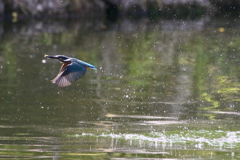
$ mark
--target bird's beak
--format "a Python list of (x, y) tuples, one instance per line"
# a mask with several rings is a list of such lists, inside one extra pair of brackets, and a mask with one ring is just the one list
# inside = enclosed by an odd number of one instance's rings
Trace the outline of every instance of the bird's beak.
[(48, 58), (57, 59), (57, 57), (49, 55), (46, 55), (43, 57)]

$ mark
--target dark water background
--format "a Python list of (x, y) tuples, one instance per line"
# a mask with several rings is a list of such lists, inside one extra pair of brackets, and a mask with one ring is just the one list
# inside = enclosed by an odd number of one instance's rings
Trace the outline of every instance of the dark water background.
[[(189, 21), (180, 20), (176, 21), (165, 20), (152, 23), (145, 19), (137, 20), (124, 19), (115, 24), (107, 25), (96, 22), (63, 22), (59, 21), (47, 22), (32, 21), (28, 23), (1, 24), (0, 51), (0, 159), (97, 159), (126, 160), (195, 159), (240, 159), (240, 102), (240, 69), (239, 65), (240, 59), (240, 21), (236, 19), (209, 20), (207, 17), (199, 20)], [(58, 88), (50, 82), (57, 74), (61, 64), (54, 60), (44, 59), (45, 54), (51, 55), (62, 54), (80, 59), (96, 66), (99, 71), (89, 70), (80, 80), (65, 88)]]

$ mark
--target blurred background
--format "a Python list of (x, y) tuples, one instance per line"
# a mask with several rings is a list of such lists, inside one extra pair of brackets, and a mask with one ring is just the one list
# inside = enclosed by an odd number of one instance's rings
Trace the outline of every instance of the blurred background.
[[(236, 0), (0, 0), (0, 159), (56, 159), (139, 160), (217, 159), (240, 159), (240, 74), (239, 70), (240, 54), (240, 1)], [(57, 74), (61, 65), (58, 61), (44, 58), (44, 54), (51, 55), (64, 55), (77, 58), (96, 66), (98, 71), (88, 70), (85, 75), (68, 87), (60, 88), (50, 82)]]

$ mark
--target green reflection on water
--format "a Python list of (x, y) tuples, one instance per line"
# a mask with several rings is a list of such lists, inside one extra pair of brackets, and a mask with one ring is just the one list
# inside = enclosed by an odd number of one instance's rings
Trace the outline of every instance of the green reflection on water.
[[(204, 31), (167, 31), (154, 24), (145, 24), (146, 30), (99, 30), (93, 31), (69, 28), (56, 33), (46, 32), (34, 32), (29, 36), (23, 26), (20, 33), (6, 33), (0, 44), (1, 58), (0, 79), (1, 83), (0, 98), (1, 105), (0, 110), (0, 126), (3, 130), (0, 134), (2, 138), (1, 149), (10, 149), (6, 151), (1, 151), (1, 155), (8, 155), (21, 157), (46, 156), (55, 157), (62, 156), (70, 159), (80, 157), (84, 159), (95, 158), (104, 159), (124, 157), (161, 158), (183, 158), (190, 155), (194, 158), (199, 156), (206, 157), (210, 155), (216, 158), (225, 153), (227, 158), (237, 156), (239, 148), (239, 80), (238, 64), (239, 60), (239, 45), (238, 30), (230, 30), (226, 33), (218, 33), (214, 27)], [(79, 80), (69, 87), (65, 88), (58, 88), (50, 82), (57, 74), (61, 64), (56, 61), (49, 61), (43, 58), (44, 54), (62, 54), (81, 59), (97, 66), (99, 71), (89, 71)], [(122, 150), (115, 150), (109, 147), (110, 143), (116, 144), (117, 140)], [(139, 143), (145, 140), (145, 148)], [(120, 138), (112, 137), (111, 132)], [(159, 142), (157, 138), (161, 137), (163, 141)], [(81, 133), (90, 134), (82, 137)], [(129, 141), (135, 139), (134, 144)], [(107, 133), (104, 138), (103, 133)], [(155, 144), (156, 139), (159, 143)]]
[[(193, 82), (196, 84), (193, 86), (195, 94), (199, 101), (209, 102), (200, 108), (199, 106), (199, 110), (206, 110), (211, 111), (216, 110), (236, 111), (238, 108), (231, 107), (227, 107), (227, 102), (231, 106), (235, 104), (237, 105), (239, 100), (239, 74), (237, 70), (236, 62), (238, 62), (238, 55), (235, 51), (238, 47), (238, 38), (231, 36), (224, 37), (231, 33), (227, 33), (221, 34), (217, 32), (211, 32), (211, 31), (202, 35), (198, 35), (188, 42), (184, 44), (181, 48), (182, 50), (191, 54), (196, 55), (195, 60)], [(216, 119), (215, 115), (211, 114), (204, 115), (210, 118), (208, 119)], [(218, 37), (217, 41), (214, 37)]]

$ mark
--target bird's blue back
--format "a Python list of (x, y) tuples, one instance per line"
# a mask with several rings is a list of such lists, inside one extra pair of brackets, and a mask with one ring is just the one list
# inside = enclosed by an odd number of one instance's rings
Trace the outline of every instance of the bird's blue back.
[(92, 69), (96, 70), (98, 69), (94, 66), (88, 63), (78, 59), (70, 57), (72, 58), (70, 59), (72, 59), (77, 63), (79, 63), (83, 65), (91, 68)]

